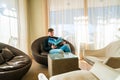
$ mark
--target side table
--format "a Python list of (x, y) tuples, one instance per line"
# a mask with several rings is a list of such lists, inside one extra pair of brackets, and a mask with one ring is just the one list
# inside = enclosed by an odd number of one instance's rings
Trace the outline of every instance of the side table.
[(56, 54), (48, 54), (48, 67), (49, 75), (51, 76), (56, 75), (61, 73), (70, 72), (68, 71), (78, 70), (79, 68), (79, 64), (78, 66), (79, 61), (78, 63), (78, 57), (75, 55), (71, 53), (62, 53), (64, 54), (58, 53), (54, 53)]

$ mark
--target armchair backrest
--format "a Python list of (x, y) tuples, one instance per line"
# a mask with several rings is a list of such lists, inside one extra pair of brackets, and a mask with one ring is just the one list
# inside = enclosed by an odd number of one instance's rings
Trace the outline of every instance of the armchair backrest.
[[(35, 40), (32, 45), (32, 51), (35, 51), (37, 54), (39, 51), (39, 55), (41, 52), (45, 52), (43, 48), (43, 42), (47, 37), (48, 39), (48, 36), (45, 36), (41, 37)], [(75, 48), (74, 47), (69, 41), (65, 40), (70, 46), (72, 53), (75, 54)]]
[(41, 37), (37, 39), (32, 43), (32, 48), (31, 46), (32, 50), (32, 53), (38, 53), (39, 54), (44, 51), (43, 46), (43, 42), (46, 37), (47, 39), (47, 36), (43, 36), (45, 37)]
[(106, 48), (106, 51), (105, 56), (112, 57), (120, 57), (120, 40), (113, 42), (109, 44)]

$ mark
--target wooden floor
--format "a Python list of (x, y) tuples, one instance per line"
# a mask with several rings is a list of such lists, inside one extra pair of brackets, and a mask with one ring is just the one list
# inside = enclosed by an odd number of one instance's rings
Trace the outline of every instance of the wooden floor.
[(38, 75), (39, 73), (43, 73), (47, 76), (45, 77), (49, 77), (48, 72), (48, 68), (45, 66), (39, 64), (32, 59), (32, 65), (30, 69), (25, 76), (24, 76), (22, 80), (38, 80)]
[[(32, 65), (30, 69), (26, 75), (24, 76), (22, 80), (38, 80), (38, 74), (40, 73), (44, 73), (47, 78), (49, 78), (48, 69), (47, 67), (39, 64), (35, 61), (32, 59)], [(90, 70), (91, 66), (83, 60), (79, 60), (79, 65), (80, 69), (89, 70)]]
[(85, 61), (83, 60), (79, 60), (79, 68), (83, 70), (90, 70), (92, 66)]

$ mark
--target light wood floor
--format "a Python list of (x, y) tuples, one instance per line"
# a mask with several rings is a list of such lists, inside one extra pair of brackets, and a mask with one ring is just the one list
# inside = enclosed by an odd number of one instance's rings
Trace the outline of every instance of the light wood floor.
[(79, 60), (79, 68), (83, 70), (90, 70), (92, 66), (85, 61), (83, 60)]
[[(32, 65), (30, 69), (26, 75), (24, 76), (22, 80), (38, 80), (38, 74), (40, 73), (44, 73), (47, 78), (49, 78), (48, 69), (47, 67), (39, 64), (33, 59), (32, 60)], [(83, 60), (79, 60), (79, 65), (80, 69), (89, 70), (90, 70), (91, 66)]]
[(24, 76), (22, 80), (38, 80), (38, 75), (39, 73), (43, 73), (48, 77), (49, 77), (48, 72), (48, 68), (45, 66), (39, 64), (34, 60), (32, 58), (32, 65), (30, 69), (25, 76)]

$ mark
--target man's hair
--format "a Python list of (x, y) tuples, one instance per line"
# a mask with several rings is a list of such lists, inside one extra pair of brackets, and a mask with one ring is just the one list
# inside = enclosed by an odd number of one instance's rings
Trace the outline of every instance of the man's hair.
[(53, 28), (49, 28), (48, 31), (49, 32), (53, 32), (55, 30)]

